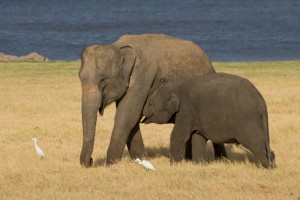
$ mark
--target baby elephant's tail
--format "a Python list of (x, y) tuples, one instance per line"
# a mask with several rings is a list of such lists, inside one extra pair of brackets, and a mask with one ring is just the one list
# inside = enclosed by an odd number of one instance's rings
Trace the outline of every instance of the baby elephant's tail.
[(262, 120), (262, 127), (264, 131), (265, 137), (265, 149), (266, 155), (268, 162), (267, 166), (265, 166), (263, 167), (270, 168), (275, 168), (275, 153), (271, 150), (270, 145), (269, 132), (268, 117), (267, 106), (262, 96), (258, 91), (256, 94), (258, 98), (259, 102), (259, 109), (261, 114)]
[(275, 168), (275, 153), (271, 150), (270, 145), (269, 133), (268, 122), (268, 115), (266, 110), (264, 117), (263, 115), (262, 119), (263, 117), (263, 127), (266, 138), (266, 145), (265, 143), (266, 147), (265, 146), (266, 150), (266, 154), (268, 161), (268, 168)]
[(266, 138), (266, 145), (265, 143), (266, 147), (265, 146), (266, 150), (266, 154), (268, 161), (268, 166), (266, 167), (271, 168), (275, 168), (275, 153), (271, 150), (270, 145), (269, 133), (268, 122), (268, 115), (266, 111), (265, 114), (262, 118), (263, 118), (263, 127)]

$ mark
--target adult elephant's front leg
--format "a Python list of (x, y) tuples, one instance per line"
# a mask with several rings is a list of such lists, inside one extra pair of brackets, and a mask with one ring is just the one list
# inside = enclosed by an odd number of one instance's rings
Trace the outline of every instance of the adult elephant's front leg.
[[(139, 138), (138, 121), (140, 118), (143, 105), (145, 100), (134, 98), (130, 98), (133, 96), (129, 93), (119, 103), (115, 117), (115, 121), (110, 143), (107, 154), (107, 160), (106, 164), (112, 164), (120, 159), (124, 150), (126, 143), (130, 144), (130, 152), (131, 150), (131, 146), (143, 139)], [(131, 139), (129, 136), (132, 136), (129, 134), (133, 134)]]
[[(127, 146), (130, 156), (132, 159), (141, 158), (144, 156), (144, 145), (140, 129), (139, 122), (138, 122), (131, 131), (127, 140)], [(119, 102), (120, 101), (116, 102), (116, 106), (118, 109)]]
[(144, 149), (144, 145), (140, 129), (139, 123), (138, 122), (132, 130), (127, 140), (127, 146), (131, 159), (141, 158), (143, 157), (145, 152)]
[[(138, 126), (139, 120), (141, 116), (142, 110), (147, 98), (149, 92), (156, 75), (157, 71), (157, 66), (150, 66), (145, 59), (141, 58), (141, 59), (136, 61), (136, 66), (135, 66), (131, 76), (132, 82), (128, 85), (130, 85), (125, 96), (120, 100), (115, 117), (115, 122), (112, 134), (110, 143), (107, 154), (107, 159), (106, 164), (110, 165), (117, 161), (121, 158), (126, 143), (130, 145), (131, 156), (137, 152), (139, 153), (145, 148), (141, 148), (137, 151), (133, 150), (136, 143), (141, 147), (142, 139)], [(133, 134), (131, 139), (129, 138), (130, 134)]]

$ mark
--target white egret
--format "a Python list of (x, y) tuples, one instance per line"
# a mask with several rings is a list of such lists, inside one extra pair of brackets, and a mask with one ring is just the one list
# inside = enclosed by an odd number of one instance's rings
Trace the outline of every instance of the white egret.
[(145, 160), (140, 160), (138, 157), (135, 161), (139, 163), (139, 164), (144, 166), (145, 168), (149, 170), (153, 170), (154, 172), (155, 168), (154, 167), (149, 161)]
[(38, 155), (41, 159), (45, 159), (45, 155), (43, 151), (37, 144), (37, 139), (36, 138), (32, 138), (33, 142), (34, 140), (35, 149)]

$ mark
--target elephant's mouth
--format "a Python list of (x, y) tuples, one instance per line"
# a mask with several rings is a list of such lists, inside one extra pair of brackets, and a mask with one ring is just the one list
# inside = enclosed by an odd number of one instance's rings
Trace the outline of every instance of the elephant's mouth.
[(153, 113), (152, 115), (148, 116), (144, 116), (141, 120), (140, 123), (148, 124), (151, 123), (157, 123), (159, 124), (170, 123), (174, 124), (175, 123), (176, 115), (174, 115), (168, 120), (164, 122), (163, 122), (159, 120), (157, 120), (159, 119), (155, 117)]
[(115, 101), (116, 98), (111, 99), (110, 102), (106, 97), (105, 99), (105, 94), (103, 100), (99, 109), (99, 114), (102, 116), (104, 113), (105, 107), (114, 101)]
[(104, 113), (105, 108), (108, 102), (107, 101), (104, 95), (103, 101), (101, 103), (99, 110), (99, 114), (102, 116)]
[(102, 116), (104, 114), (104, 110), (105, 106), (104, 107), (103, 103), (99, 109), (99, 114)]

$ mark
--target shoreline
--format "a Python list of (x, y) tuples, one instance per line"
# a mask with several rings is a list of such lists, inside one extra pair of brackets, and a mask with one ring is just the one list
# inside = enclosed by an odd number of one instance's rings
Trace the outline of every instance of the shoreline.
[[(44, 56), (38, 53), (34, 52), (29, 53), (28, 55), (20, 56), (11, 55), (0, 52), (0, 63), (15, 62), (78, 62), (82, 61), (80, 59), (74, 60), (51, 60)], [(212, 59), (212, 63), (257, 63), (276, 62), (295, 62), (300, 61), (300, 57), (297, 61), (297, 59), (293, 60), (263, 60), (239, 61), (213, 61)]]

